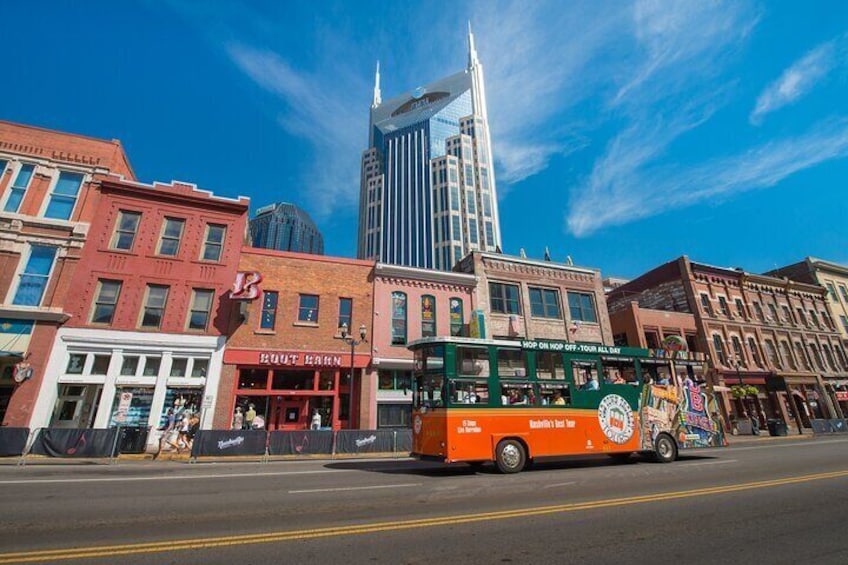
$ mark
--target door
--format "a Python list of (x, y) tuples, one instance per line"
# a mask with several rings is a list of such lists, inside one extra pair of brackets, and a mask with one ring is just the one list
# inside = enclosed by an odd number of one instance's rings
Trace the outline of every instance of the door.
[(92, 425), (102, 390), (102, 385), (89, 385), (70, 384), (66, 385), (59, 385), (59, 392), (50, 427), (65, 428), (88, 428)]

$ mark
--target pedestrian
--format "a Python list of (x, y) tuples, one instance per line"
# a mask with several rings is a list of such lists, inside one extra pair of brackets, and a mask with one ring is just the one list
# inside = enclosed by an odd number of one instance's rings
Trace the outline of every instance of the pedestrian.
[(315, 409), (312, 416), (310, 428), (312, 430), (318, 430), (321, 428), (322, 420), (319, 410)]
[(172, 434), (176, 424), (176, 419), (173, 408), (168, 408), (166, 415), (166, 422), (160, 429), (162, 432), (159, 442), (159, 448), (157, 452), (154, 456), (154, 460), (161, 454), (166, 444), (168, 444), (169, 436)]

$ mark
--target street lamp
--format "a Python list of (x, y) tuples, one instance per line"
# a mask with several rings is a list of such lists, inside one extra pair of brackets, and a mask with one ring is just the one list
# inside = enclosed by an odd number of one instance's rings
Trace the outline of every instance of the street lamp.
[(347, 323), (343, 323), (339, 330), (340, 335), (342, 340), (351, 346), (350, 361), (349, 405), (349, 412), (348, 416), (349, 428), (352, 429), (353, 425), (353, 399), (354, 381), (355, 359), (355, 347), (366, 342), (367, 329), (364, 323), (359, 326), (359, 335), (360, 339), (358, 340), (353, 337), (348, 335), (348, 328)]

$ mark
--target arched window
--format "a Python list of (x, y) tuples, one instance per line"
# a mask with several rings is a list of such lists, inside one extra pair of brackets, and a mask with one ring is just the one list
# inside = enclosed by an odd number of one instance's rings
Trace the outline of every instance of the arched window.
[(391, 298), (391, 345), (405, 345), (407, 338), (407, 297), (405, 293), (397, 291), (392, 293)]
[(432, 337), (436, 336), (436, 301), (434, 296), (428, 295), (423, 295), (421, 298), (421, 337)]
[(463, 300), (458, 297), (451, 297), (449, 301), (450, 329), (450, 336), (461, 336), (463, 332), (464, 321), (463, 314)]

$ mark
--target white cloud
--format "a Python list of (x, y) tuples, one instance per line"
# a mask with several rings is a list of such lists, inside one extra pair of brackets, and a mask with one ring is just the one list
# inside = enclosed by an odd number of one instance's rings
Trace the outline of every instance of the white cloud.
[(839, 40), (835, 40), (824, 43), (813, 49), (785, 70), (778, 79), (767, 86), (759, 96), (749, 118), (750, 122), (755, 125), (760, 124), (765, 115), (782, 107), (793, 103), (806, 94), (819, 84), (838, 63), (837, 53)]
[[(624, 164), (613, 170), (605, 163), (600, 163), (598, 169), (610, 176), (601, 178), (593, 172), (593, 181), (587, 198), (576, 200), (568, 216), (568, 229), (577, 236), (585, 236), (605, 226), (623, 224), (662, 212), (708, 200), (713, 201), (739, 192), (770, 187), (793, 174), (830, 160), (848, 157), (848, 117), (826, 121), (813, 128), (804, 135), (766, 144), (740, 154), (716, 159), (690, 169), (675, 167), (664, 167), (653, 170), (640, 170), (639, 166), (644, 162), (636, 158), (635, 167)], [(608, 153), (611, 160), (615, 159), (617, 148)], [(649, 148), (647, 157), (654, 158)], [(649, 147), (661, 145), (648, 142)], [(634, 157), (632, 150), (626, 154)], [(625, 139), (625, 145), (633, 139)]]

